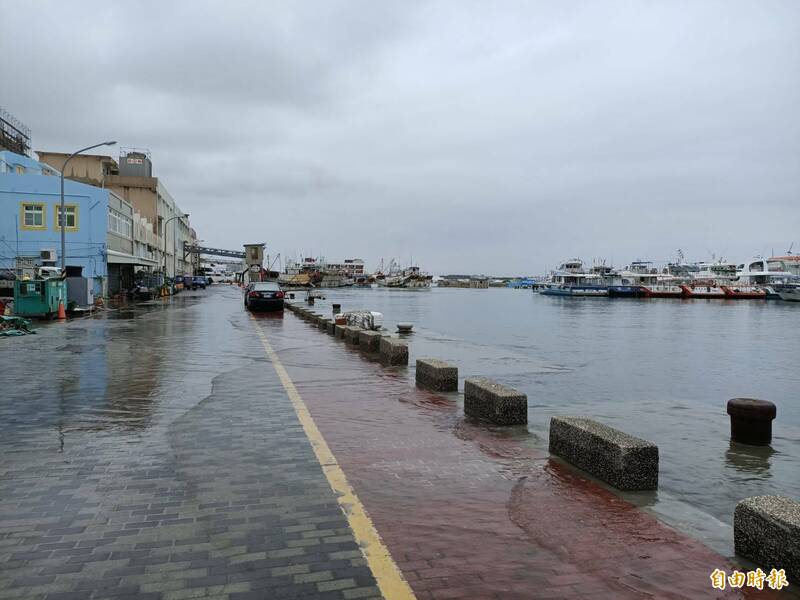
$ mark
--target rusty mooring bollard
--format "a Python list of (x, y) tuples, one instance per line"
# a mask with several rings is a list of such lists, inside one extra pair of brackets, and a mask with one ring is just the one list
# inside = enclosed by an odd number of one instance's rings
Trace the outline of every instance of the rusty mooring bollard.
[(771, 434), (772, 422), (776, 416), (776, 406), (771, 402), (763, 400), (747, 398), (735, 398), (728, 401), (727, 406), (727, 411), (731, 419), (731, 438), (735, 442), (751, 445), (769, 445), (771, 441)]

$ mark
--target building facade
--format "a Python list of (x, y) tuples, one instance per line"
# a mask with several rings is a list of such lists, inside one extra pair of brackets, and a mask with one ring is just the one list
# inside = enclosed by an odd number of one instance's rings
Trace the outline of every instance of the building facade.
[[(194, 274), (197, 258), (189, 255), (184, 258), (183, 250), (185, 242), (192, 246), (196, 241), (196, 234), (189, 224), (189, 220), (161, 181), (152, 175), (152, 164), (149, 153), (145, 150), (123, 150), (118, 163), (112, 157), (101, 155), (80, 155), (73, 158), (68, 165), (66, 176), (83, 182), (110, 190), (133, 206), (134, 221), (141, 223), (141, 232), (146, 241), (134, 249), (134, 255), (154, 260), (159, 266), (156, 270), (166, 273), (168, 277)], [(41, 161), (56, 169), (61, 168), (69, 154), (43, 151), (37, 151)], [(153, 225), (149, 229), (147, 223)]]
[[(90, 281), (94, 296), (106, 296), (131, 287), (136, 269), (154, 270), (159, 264), (154, 258), (138, 255), (137, 222), (142, 229), (141, 218), (128, 201), (108, 189), (65, 179), (65, 217), (66, 269), (68, 277), (85, 277)], [(15, 269), (19, 263), (51, 264), (61, 266), (60, 173), (49, 165), (19, 154), (0, 151), (0, 268)]]

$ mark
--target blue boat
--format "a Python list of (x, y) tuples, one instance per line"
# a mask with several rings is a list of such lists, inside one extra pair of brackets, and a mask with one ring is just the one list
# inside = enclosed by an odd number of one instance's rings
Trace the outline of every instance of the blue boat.
[(645, 287), (636, 285), (614, 285), (608, 287), (608, 296), (613, 297), (643, 297), (647, 296), (647, 291)]
[(553, 296), (586, 297), (604, 297), (608, 296), (608, 288), (601, 286), (573, 284), (564, 284), (560, 285), (552, 284), (541, 289), (539, 294)]

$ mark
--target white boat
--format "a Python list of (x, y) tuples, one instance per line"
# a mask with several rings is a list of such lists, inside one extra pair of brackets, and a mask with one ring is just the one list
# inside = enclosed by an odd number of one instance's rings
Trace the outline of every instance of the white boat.
[(781, 300), (785, 301), (796, 302), (800, 302), (800, 286), (785, 286), (778, 289), (777, 292)]
[(382, 277), (376, 277), (376, 282), (379, 287), (399, 288), (430, 288), (433, 280), (433, 276), (420, 271), (419, 266), (412, 266), (402, 270), (396, 269), (390, 270), (389, 273)]
[(548, 282), (541, 286), (537, 286), (540, 294), (548, 296), (589, 297), (608, 297), (608, 289), (604, 282), (604, 274), (597, 269), (592, 272), (587, 272), (584, 268), (582, 260), (574, 258), (561, 263), (557, 269), (552, 271)]

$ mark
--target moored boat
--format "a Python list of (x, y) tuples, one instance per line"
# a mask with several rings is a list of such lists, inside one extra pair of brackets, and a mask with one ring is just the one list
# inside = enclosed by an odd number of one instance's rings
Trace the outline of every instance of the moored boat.
[(720, 285), (719, 286), (711, 282), (706, 283), (693, 282), (689, 284), (681, 284), (680, 287), (683, 291), (685, 297), (701, 299), (723, 299), (727, 297), (727, 295)]
[(645, 297), (652, 298), (680, 298), (684, 297), (685, 293), (681, 286), (676, 284), (669, 284), (659, 283), (659, 284), (643, 286), (644, 293)]
[(613, 285), (608, 287), (608, 295), (611, 297), (644, 297), (647, 295), (645, 286), (635, 285)]
[(588, 297), (601, 297), (608, 296), (608, 290), (605, 286), (600, 286), (573, 284), (550, 284), (540, 289), (540, 294), (550, 296)]
[(725, 294), (726, 298), (733, 299), (767, 299), (767, 292), (762, 288), (750, 286), (729, 286), (720, 286)]
[(596, 272), (586, 272), (583, 267), (583, 262), (579, 259), (571, 259), (560, 264), (558, 269), (551, 273), (550, 281), (538, 289), (542, 295), (553, 296), (582, 297), (608, 297), (608, 287), (603, 284), (603, 276)]
[(796, 302), (800, 302), (800, 287), (796, 286), (786, 286), (778, 289), (777, 292), (781, 300), (785, 301)]

